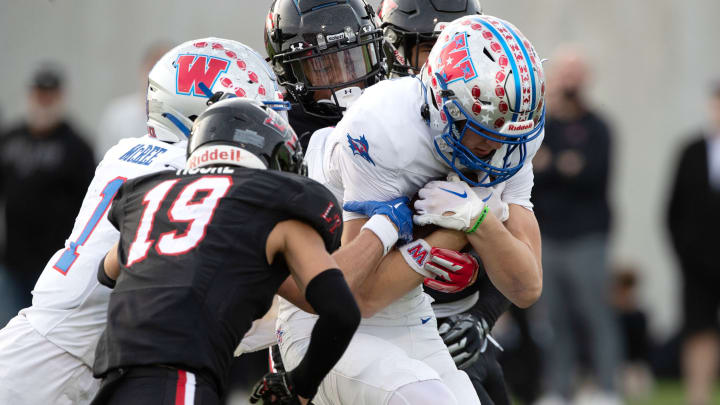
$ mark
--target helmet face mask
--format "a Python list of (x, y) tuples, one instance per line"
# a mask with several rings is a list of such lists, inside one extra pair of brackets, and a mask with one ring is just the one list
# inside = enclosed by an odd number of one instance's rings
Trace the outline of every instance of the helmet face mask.
[[(544, 74), (540, 60), (528, 40), (509, 22), (490, 16), (474, 16), (457, 19), (445, 29), (434, 47), (422, 72), (422, 80), (425, 91), (428, 124), (442, 134), (435, 138), (435, 148), (441, 158), (467, 182), (476, 186), (491, 186), (507, 180), (520, 170), (527, 156), (527, 144), (542, 134), (545, 120), (544, 98), (545, 94)], [(466, 136), (479, 136), (500, 145), (490, 156), (477, 157), (462, 143)], [(472, 180), (466, 176), (467, 171), (477, 172), (479, 180)]]
[(382, 79), (384, 71), (381, 66), (380, 50), (382, 38), (381, 32), (374, 24), (372, 10), (363, 0), (352, 0), (330, 4), (315, 0), (298, 1), (290, 0), (276, 0), (272, 6), (266, 23), (265, 40), (268, 56), (281, 84), (309, 115), (331, 119), (342, 118), (342, 113), (360, 94), (362, 89)]

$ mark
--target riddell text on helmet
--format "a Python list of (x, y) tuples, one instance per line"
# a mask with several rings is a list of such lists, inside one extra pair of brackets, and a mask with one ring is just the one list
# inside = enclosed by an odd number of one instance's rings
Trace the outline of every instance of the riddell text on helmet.
[(237, 148), (230, 148), (221, 146), (209, 148), (200, 154), (190, 157), (186, 166), (189, 169), (197, 168), (198, 166), (216, 163), (217, 164), (237, 164), (247, 161), (249, 152), (243, 151)]

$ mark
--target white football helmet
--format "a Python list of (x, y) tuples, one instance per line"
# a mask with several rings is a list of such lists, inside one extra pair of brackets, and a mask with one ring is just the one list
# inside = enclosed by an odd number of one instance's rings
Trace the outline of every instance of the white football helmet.
[[(420, 74), (426, 93), (425, 118), (433, 129), (441, 131), (442, 135), (435, 137), (435, 147), (441, 158), (467, 182), (476, 186), (490, 186), (509, 179), (521, 168), (527, 155), (526, 144), (542, 133), (545, 120), (545, 80), (542, 64), (532, 45), (515, 26), (504, 20), (486, 15), (473, 15), (459, 18), (444, 28)], [(503, 145), (488, 157), (480, 159), (460, 143), (468, 131)], [(477, 181), (469, 179), (465, 175), (469, 170), (479, 174)]]
[[(147, 96), (148, 131), (150, 135), (167, 142), (186, 140), (189, 135), (193, 120), (208, 107), (208, 101), (237, 96), (258, 100), (277, 110), (289, 110), (289, 103), (284, 101), (277, 83), (277, 78), (263, 58), (249, 47), (236, 41), (211, 37), (186, 42), (172, 49), (157, 62), (149, 74)], [(282, 113), (286, 119), (288, 113)]]

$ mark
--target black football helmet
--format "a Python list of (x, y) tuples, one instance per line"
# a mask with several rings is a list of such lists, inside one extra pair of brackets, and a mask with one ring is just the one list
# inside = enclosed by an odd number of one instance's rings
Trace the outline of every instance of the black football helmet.
[[(267, 17), (264, 37), (268, 58), (281, 84), (308, 114), (326, 119), (340, 119), (348, 100), (358, 97), (362, 87), (367, 87), (383, 78), (381, 51), (382, 31), (377, 27), (373, 9), (363, 0), (274, 0)], [(315, 100), (315, 94), (327, 93), (326, 99)]]
[(222, 100), (212, 105), (197, 117), (194, 122), (187, 148), (187, 169), (215, 165), (230, 165), (277, 170), (305, 175), (302, 151), (296, 135), (285, 119), (270, 107), (252, 99), (237, 97)]
[(441, 30), (449, 23), (463, 16), (473, 14), (482, 14), (482, 8), (479, 0), (383, 0), (379, 7), (378, 16), (382, 22), (381, 26), (384, 36), (383, 48), (390, 75), (395, 76), (406, 76), (410, 74), (419, 73), (423, 63), (419, 63), (420, 45), (427, 42), (427, 53), (437, 39)]

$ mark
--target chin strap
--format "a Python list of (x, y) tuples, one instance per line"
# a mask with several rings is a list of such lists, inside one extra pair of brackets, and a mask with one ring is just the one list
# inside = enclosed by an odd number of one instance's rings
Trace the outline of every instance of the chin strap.
[(162, 116), (167, 119), (179, 129), (186, 137), (190, 137), (190, 128), (189, 128), (185, 125), (183, 123), (179, 118), (175, 116), (170, 113), (163, 113)]
[[(201, 82), (197, 84), (198, 86), (208, 99), (207, 106), (211, 105), (219, 101), (225, 99), (238, 97), (235, 94), (222, 92), (218, 92), (214, 93), (207, 87), (205, 83)], [(290, 102), (286, 101), (260, 101), (265, 105), (269, 107), (275, 111), (288, 111), (292, 108)]]

